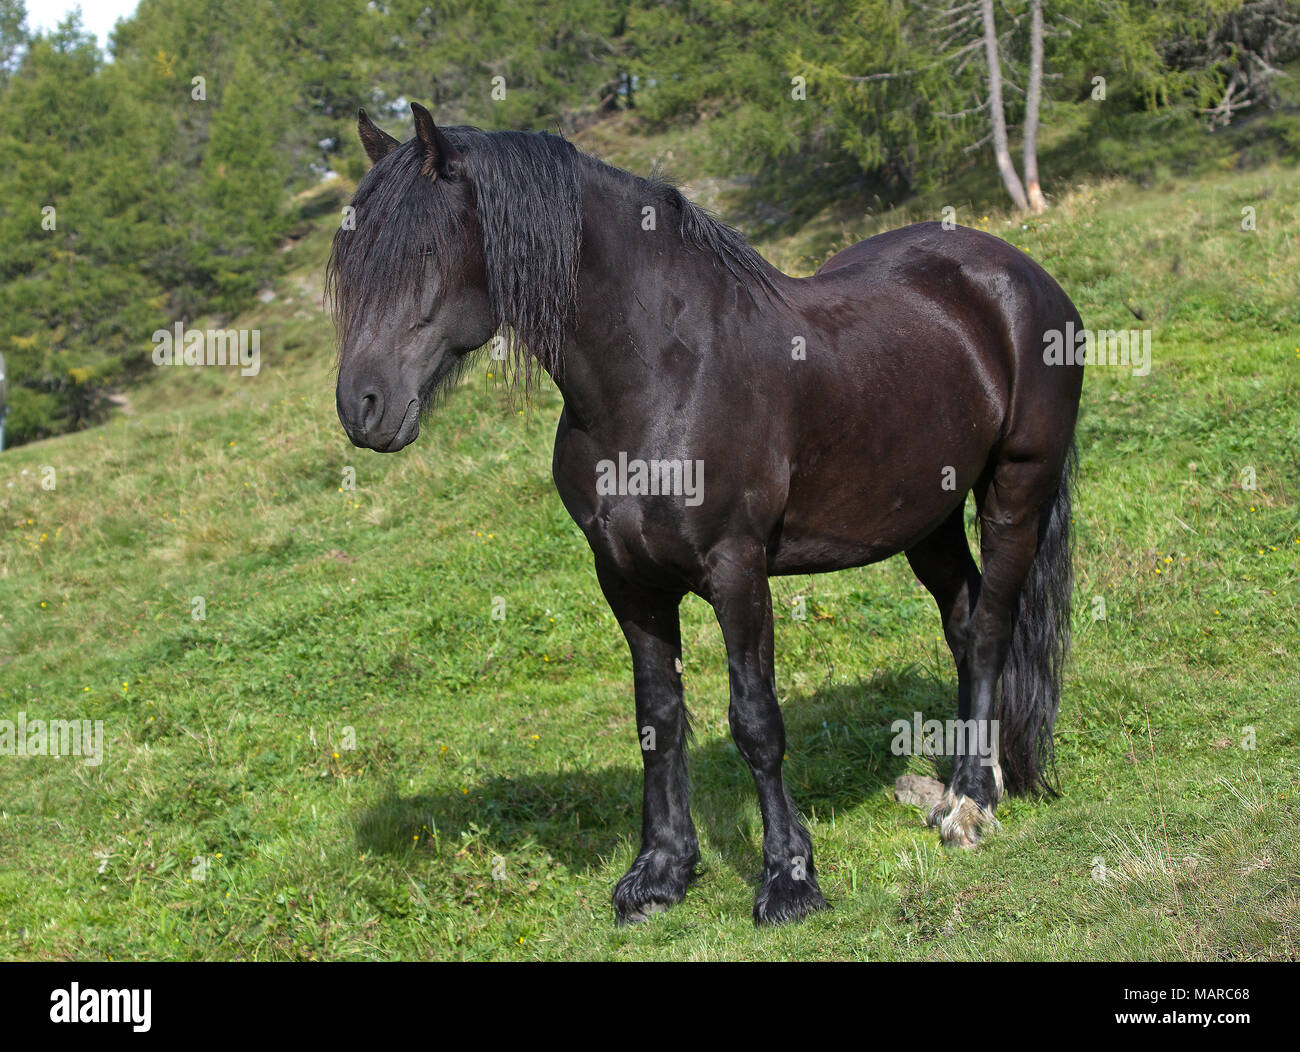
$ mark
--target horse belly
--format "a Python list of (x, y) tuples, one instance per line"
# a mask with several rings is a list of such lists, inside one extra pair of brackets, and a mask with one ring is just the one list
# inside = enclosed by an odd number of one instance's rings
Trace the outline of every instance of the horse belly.
[(878, 562), (906, 550), (932, 532), (965, 499), (964, 491), (960, 494), (901, 497), (885, 506), (874, 500), (845, 501), (831, 510), (819, 509), (803, 515), (798, 508), (788, 508), (779, 533), (769, 548), (769, 572), (776, 575), (828, 572)]
[(906, 411), (874, 401), (873, 412), (864, 412), (866, 391), (855, 392), (863, 400), (855, 412), (846, 404), (804, 417), (814, 422), (801, 435), (791, 466), (788, 495), (780, 525), (769, 547), (769, 568), (777, 574), (826, 572), (876, 562), (906, 550), (927, 536), (960, 505), (985, 470), (1000, 426), (1000, 412), (971, 380), (952, 385), (962, 396), (931, 390), (907, 402)]

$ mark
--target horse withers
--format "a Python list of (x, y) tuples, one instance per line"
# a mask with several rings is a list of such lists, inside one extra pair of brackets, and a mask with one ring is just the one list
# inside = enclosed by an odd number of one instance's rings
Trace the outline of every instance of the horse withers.
[[(1042, 348), (1082, 320), (1061, 287), (1024, 253), (986, 233), (927, 222), (873, 237), (838, 253), (810, 278), (791, 278), (765, 262), (739, 235), (687, 201), (675, 187), (606, 166), (555, 135), (437, 127), (428, 112), (415, 105), (415, 137), (402, 144), (360, 114), (359, 133), (373, 165), (355, 192), (353, 225), (336, 233), (327, 277), (341, 341), (336, 400), (340, 420), (355, 445), (392, 453), (416, 439), (422, 418), (499, 328), (524, 384), (545, 369), (564, 397), (552, 462), (558, 494), (593, 549), (597, 579), (631, 649), (638, 738), (646, 741), (640, 854), (613, 892), (618, 919), (627, 923), (683, 900), (699, 851), (690, 813), (678, 606), (688, 592), (713, 605), (729, 657), (730, 731), (755, 780), (763, 819), (763, 875), (754, 920), (777, 923), (823, 907), (809, 835), (782, 781), (785, 729), (776, 693), (770, 576), (835, 571), (902, 554), (934, 597), (957, 669), (959, 715), (988, 747), (957, 749), (949, 786), (929, 817), (949, 845), (973, 846), (992, 825), (1000, 796), (1051, 788), (1053, 728), (1068, 637), (1071, 587), (1070, 488), (1082, 364), (1049, 362)], [(973, 560), (962, 524), (965, 499), (973, 491), (978, 514), (981, 567)]]

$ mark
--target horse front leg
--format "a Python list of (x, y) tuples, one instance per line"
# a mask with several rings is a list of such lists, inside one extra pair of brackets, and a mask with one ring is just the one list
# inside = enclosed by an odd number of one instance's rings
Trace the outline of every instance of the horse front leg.
[(699, 857), (697, 836), (689, 811), (690, 793), (685, 754), (688, 721), (683, 699), (680, 632), (678, 608), (683, 593), (656, 593), (630, 587), (614, 570), (598, 564), (598, 576), (603, 592), (626, 637), (632, 655), (638, 737), (644, 768), (641, 847), (635, 862), (616, 885), (613, 898), (619, 923), (636, 923), (683, 900)]
[(728, 657), (730, 688), (729, 722), (734, 741), (750, 769), (757, 788), (764, 829), (763, 850), (763, 881), (755, 901), (754, 920), (759, 924), (783, 922), (829, 906), (819, 890), (810, 838), (783, 784), (782, 765), (785, 752), (785, 729), (776, 694), (774, 667), (773, 620), (765, 554), (761, 544), (711, 552), (709, 570), (710, 598), (723, 634)]

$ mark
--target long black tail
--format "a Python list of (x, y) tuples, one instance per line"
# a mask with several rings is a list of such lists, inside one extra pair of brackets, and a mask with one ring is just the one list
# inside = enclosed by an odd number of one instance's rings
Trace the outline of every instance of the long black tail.
[(1055, 795), (1057, 787), (1053, 747), (1053, 728), (1059, 704), (1062, 675), (1070, 640), (1070, 615), (1073, 580), (1071, 520), (1071, 489), (1077, 467), (1077, 451), (1072, 441), (1055, 499), (1040, 525), (1038, 548), (1020, 597), (1008, 656), (1004, 668), (996, 711), (1000, 758), (1006, 791), (1018, 794), (1041, 790)]

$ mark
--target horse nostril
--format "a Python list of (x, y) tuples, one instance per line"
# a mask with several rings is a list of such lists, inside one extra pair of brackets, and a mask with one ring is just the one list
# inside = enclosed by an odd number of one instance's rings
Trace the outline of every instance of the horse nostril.
[(384, 406), (383, 397), (377, 389), (371, 389), (362, 394), (360, 409), (360, 419), (362, 430), (367, 433), (382, 419)]

